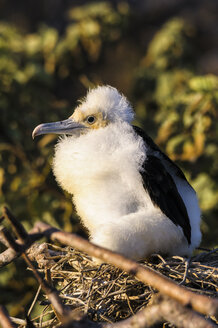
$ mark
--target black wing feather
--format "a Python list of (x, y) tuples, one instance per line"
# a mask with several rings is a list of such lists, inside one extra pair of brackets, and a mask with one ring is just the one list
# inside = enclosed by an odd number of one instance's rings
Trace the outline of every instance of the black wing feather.
[[(148, 152), (147, 157), (143, 164), (143, 170), (141, 173), (143, 181), (144, 188), (148, 191), (150, 197), (154, 205), (159, 207), (164, 214), (176, 225), (181, 226), (189, 244), (190, 244), (191, 240), (191, 229), (188, 214), (184, 203), (179, 193), (176, 185), (172, 177), (166, 169), (159, 158)], [(145, 134), (144, 131), (137, 127), (133, 127), (136, 133), (140, 135), (143, 139), (146, 144), (151, 150), (160, 152), (164, 159), (168, 161), (170, 165), (173, 165), (177, 175), (181, 178), (187, 181), (182, 171), (163, 153), (159, 149), (152, 139)]]

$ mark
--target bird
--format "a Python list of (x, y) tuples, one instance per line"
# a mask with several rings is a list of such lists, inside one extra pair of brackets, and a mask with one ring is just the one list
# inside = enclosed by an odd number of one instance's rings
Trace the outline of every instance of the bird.
[(201, 214), (196, 193), (185, 177), (182, 171), (155, 143), (141, 128), (131, 124), (135, 116), (132, 106), (125, 96), (112, 86), (102, 85), (89, 90), (86, 96), (79, 103), (69, 118), (58, 122), (44, 123), (37, 126), (32, 133), (33, 140), (38, 135), (52, 133), (61, 135), (55, 147), (52, 167), (57, 183), (66, 191), (71, 194), (77, 212), (83, 224), (88, 229), (90, 241), (95, 244), (121, 254), (135, 260), (143, 260), (157, 253), (169, 256), (176, 255), (190, 257), (195, 248), (199, 246), (201, 239), (200, 223), (201, 219)]

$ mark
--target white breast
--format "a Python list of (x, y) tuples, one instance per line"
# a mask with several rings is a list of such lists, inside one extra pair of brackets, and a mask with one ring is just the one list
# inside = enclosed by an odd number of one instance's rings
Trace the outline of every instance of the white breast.
[(99, 221), (115, 218), (137, 211), (139, 207), (148, 202), (152, 204), (142, 185), (141, 176), (139, 171), (146, 156), (143, 140), (135, 134), (131, 126), (123, 121), (115, 124), (111, 124), (105, 128), (94, 130), (77, 138), (75, 137), (65, 137), (60, 140), (56, 147), (53, 168), (56, 178), (61, 187), (73, 195), (74, 201), (78, 212), (87, 227), (92, 230), (92, 227)]

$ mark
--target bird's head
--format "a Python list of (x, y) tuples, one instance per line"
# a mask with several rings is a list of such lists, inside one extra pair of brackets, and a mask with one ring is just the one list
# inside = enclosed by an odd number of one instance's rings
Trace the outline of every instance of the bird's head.
[(98, 86), (98, 87), (89, 91), (87, 95), (75, 110), (73, 114), (67, 119), (63, 121), (48, 123), (44, 123), (37, 126), (34, 130), (32, 135), (34, 139), (34, 137), (42, 134), (54, 133), (55, 134), (64, 134), (73, 135), (77, 133), (78, 135), (97, 129), (104, 127), (111, 123), (122, 121), (130, 123), (134, 119), (134, 114), (131, 106), (127, 99), (122, 95), (114, 88), (110, 86)]

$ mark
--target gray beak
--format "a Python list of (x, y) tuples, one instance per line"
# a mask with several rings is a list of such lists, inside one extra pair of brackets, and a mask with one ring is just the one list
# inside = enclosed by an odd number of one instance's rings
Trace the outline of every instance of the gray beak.
[(50, 133), (57, 134), (66, 134), (71, 135), (75, 133), (78, 129), (82, 129), (86, 128), (86, 126), (80, 123), (74, 121), (70, 118), (67, 119), (62, 121), (49, 123), (44, 123), (37, 126), (34, 130), (32, 134), (32, 138), (34, 139), (37, 136), (44, 134), (52, 134)]

